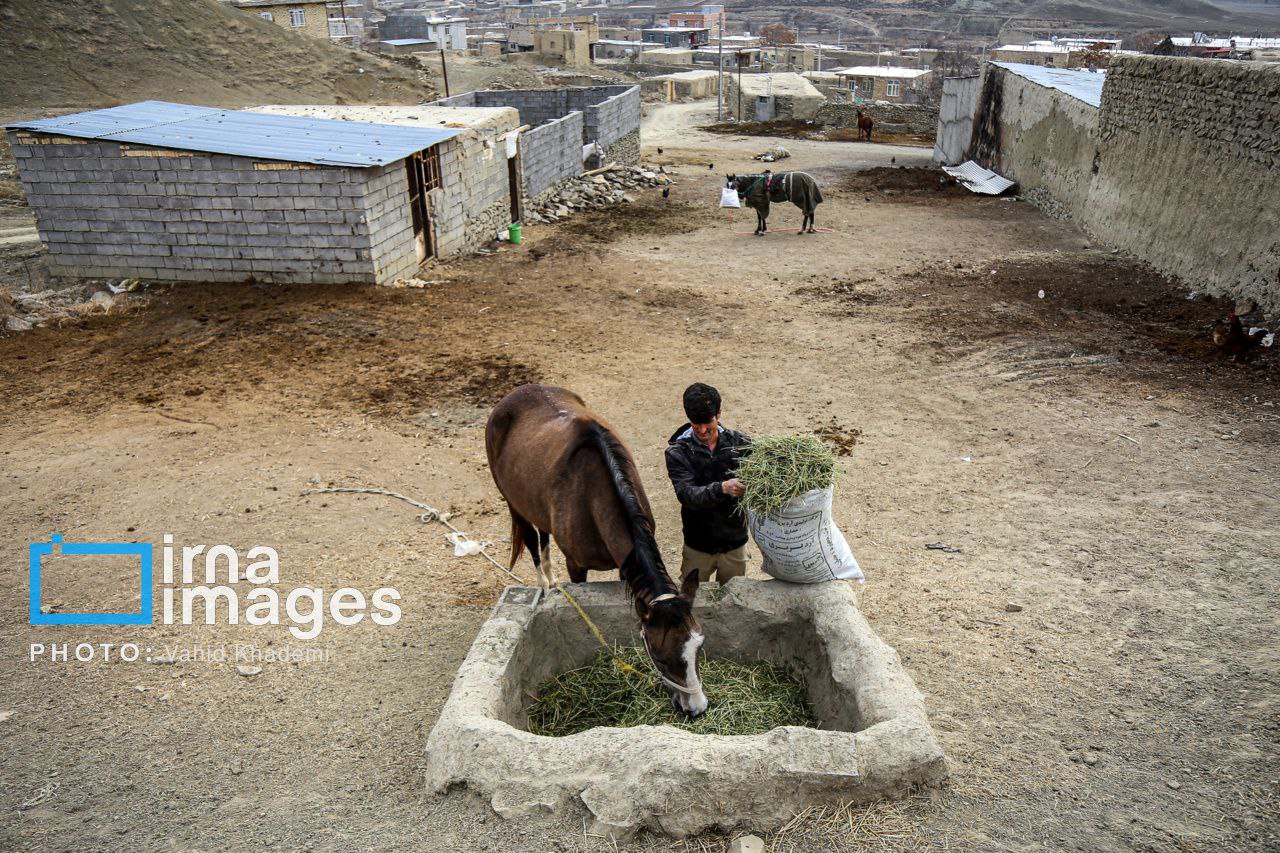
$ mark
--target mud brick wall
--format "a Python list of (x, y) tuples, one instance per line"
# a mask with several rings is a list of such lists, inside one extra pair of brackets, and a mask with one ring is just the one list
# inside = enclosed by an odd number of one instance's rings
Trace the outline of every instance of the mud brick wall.
[(135, 277), (164, 281), (259, 281), (317, 283), (372, 281), (375, 275), (369, 226), (365, 213), (368, 174), (363, 169), (312, 167), (247, 158), (168, 150), (10, 130), (9, 141), (51, 265), (56, 274), (81, 277)]
[(1280, 65), (1246, 62), (1215, 62), (1192, 58), (1116, 57), (1108, 68), (1097, 129), (1098, 164), (1089, 186), (1089, 208), (1084, 221), (1088, 232), (1144, 259), (1163, 272), (1177, 275), (1195, 289), (1254, 298), (1272, 311), (1280, 312)]
[[(899, 132), (931, 137), (937, 133), (939, 111), (936, 106), (888, 103), (867, 103), (859, 105), (834, 103), (827, 103), (818, 109), (815, 120), (819, 124), (837, 127), (857, 127), (857, 109), (871, 117), (876, 126), (886, 132)], [(849, 90), (845, 89), (841, 93), (847, 96)]]
[(988, 65), (979, 97), (979, 110), (999, 117), (995, 132), (980, 123), (974, 131), (981, 143), (970, 155), (981, 164), (1017, 182), (1017, 192), (1054, 218), (1075, 218), (1087, 229), (1087, 211), (1091, 175), (1097, 149), (1095, 136), (1099, 112), (1097, 108), (1059, 90), (1047, 88), (995, 65)]
[(1115, 57), (1107, 72), (1099, 109), (988, 64), (978, 99), (967, 156), (1018, 181), (1020, 193), (1051, 215), (1072, 218), (1098, 244), (1122, 249), (1198, 291), (1255, 299), (1269, 311), (1280, 312), (1280, 65), (1150, 56)]

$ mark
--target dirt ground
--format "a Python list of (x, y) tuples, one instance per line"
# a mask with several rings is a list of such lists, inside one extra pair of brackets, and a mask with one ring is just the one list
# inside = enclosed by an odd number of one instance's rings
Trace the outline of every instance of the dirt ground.
[[(646, 152), (678, 177), (670, 202), (647, 190), (634, 206), (527, 230), (527, 243), (433, 270), (428, 288), (215, 286), (155, 288), (107, 314), (0, 338), (0, 510), (5, 516), (0, 672), (0, 849), (401, 849), (530, 851), (620, 848), (584, 834), (577, 815), (506, 823), (460, 791), (441, 798), (423, 790), (423, 745), (460, 661), (505, 579), (479, 558), (455, 558), (440, 525), (421, 523), (412, 508), (380, 496), (301, 493), (325, 485), (388, 487), (455, 513), (454, 523), (504, 552), (508, 527), (483, 459), (486, 409), (515, 383), (537, 379), (576, 389), (630, 441), (654, 505), (665, 558), (678, 562), (679, 512), (661, 466), (665, 439), (680, 422), (679, 393), (694, 379), (722, 388), (726, 422), (751, 434), (821, 430), (844, 444), (835, 515), (868, 576), (860, 606), (915, 678), (952, 767), (949, 783), (899, 803), (805, 815), (767, 840), (774, 850), (886, 849), (1214, 851), (1278, 849), (1277, 548), (1277, 351), (1235, 364), (1207, 345), (1210, 323), (1226, 309), (1101, 248), (1025, 203), (972, 196), (888, 166), (926, 166), (927, 149), (797, 140), (789, 166), (813, 172), (825, 188), (815, 236), (797, 236), (798, 211), (775, 206), (768, 237), (715, 207), (723, 172), (747, 172), (770, 139), (720, 137), (689, 130), (690, 105), (672, 105), (646, 117)], [(282, 587), (398, 587), (404, 616), (396, 626), (330, 624), (308, 645), (279, 627), (39, 628), (27, 625), (26, 547), (59, 531), (70, 541), (139, 540), (277, 547)], [(263, 664), (260, 674), (240, 675), (233, 662), (28, 661), (32, 641), (176, 645), (321, 647), (328, 661)], [(677, 847), (721, 851), (731, 836), (707, 835)], [(671, 840), (643, 836), (620, 849), (672, 850)], [(79, 606), (69, 585), (61, 610)]]
[[(855, 142), (861, 141), (857, 127), (827, 127), (800, 120), (763, 122), (726, 122), (709, 124), (702, 129), (710, 133), (746, 136), (770, 136), (794, 139), (822, 141)], [(873, 142), (932, 147), (933, 140), (915, 134), (903, 133), (889, 133), (882, 130), (873, 130)]]

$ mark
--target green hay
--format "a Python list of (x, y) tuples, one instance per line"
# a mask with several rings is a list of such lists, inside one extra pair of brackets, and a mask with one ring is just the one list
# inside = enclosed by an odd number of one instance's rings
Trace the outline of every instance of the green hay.
[(752, 439), (750, 454), (743, 459), (736, 474), (747, 490), (739, 502), (743, 509), (758, 514), (764, 514), (778, 509), (809, 491), (828, 488), (835, 483), (836, 459), (828, 445), (815, 435), (799, 436), (763, 436)]
[[(603, 726), (669, 725), (699, 734), (746, 735), (763, 733), (779, 726), (815, 726), (803, 685), (773, 664), (763, 661), (745, 664), (713, 658), (699, 661), (698, 672), (709, 701), (709, 710), (693, 721), (674, 709), (666, 689), (651, 675), (652, 665), (642, 647), (617, 647), (611, 652), (601, 649), (589, 665), (562, 673), (546, 682), (528, 713), (530, 732), (541, 735), (564, 736)], [(644, 678), (622, 672), (614, 662), (613, 654), (645, 674)]]

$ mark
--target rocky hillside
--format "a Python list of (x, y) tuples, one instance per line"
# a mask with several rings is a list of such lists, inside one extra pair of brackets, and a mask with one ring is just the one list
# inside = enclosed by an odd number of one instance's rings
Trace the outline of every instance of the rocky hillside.
[(214, 0), (8, 0), (0, 3), (0, 109), (99, 106), (150, 98), (229, 107), (271, 101), (338, 103), (416, 103), (434, 96), (433, 87), (421, 72), (292, 32)]

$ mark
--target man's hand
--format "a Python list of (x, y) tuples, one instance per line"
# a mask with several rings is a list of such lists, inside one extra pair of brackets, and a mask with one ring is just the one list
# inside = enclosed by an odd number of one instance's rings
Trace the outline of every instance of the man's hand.
[(740, 497), (745, 493), (746, 489), (739, 479), (734, 478), (721, 482), (722, 490), (726, 495), (733, 497)]

